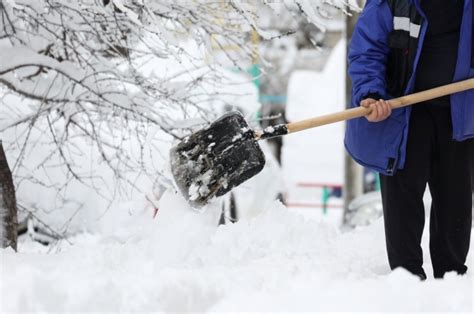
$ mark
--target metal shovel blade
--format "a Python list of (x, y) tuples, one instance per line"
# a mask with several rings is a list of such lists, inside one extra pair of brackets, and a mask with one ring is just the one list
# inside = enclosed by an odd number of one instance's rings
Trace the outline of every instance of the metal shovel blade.
[(261, 171), (265, 164), (265, 157), (255, 138), (255, 134), (249, 127), (241, 113), (237, 112), (229, 112), (218, 119), (209, 126), (189, 136), (173, 147), (170, 153), (171, 167), (175, 182), (183, 195), (193, 207), (201, 207), (205, 205), (213, 198), (223, 195)]

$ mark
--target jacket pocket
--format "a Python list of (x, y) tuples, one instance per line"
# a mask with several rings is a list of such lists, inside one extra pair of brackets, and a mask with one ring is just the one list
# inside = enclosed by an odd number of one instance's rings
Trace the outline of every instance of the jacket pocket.
[(387, 91), (391, 96), (396, 97), (403, 95), (403, 94), (408, 82), (409, 66), (409, 33), (402, 30), (394, 30), (389, 35), (389, 46), (390, 50), (387, 61), (386, 70)]
[(393, 159), (393, 167), (397, 166), (398, 158), (400, 154), (400, 146), (404, 133), (405, 124), (394, 117), (390, 117), (382, 122), (369, 122), (364, 118), (360, 118), (349, 120), (347, 124), (345, 140), (345, 145), (353, 158), (363, 165), (385, 174), (389, 174), (393, 174), (394, 169), (389, 173), (389, 160)]

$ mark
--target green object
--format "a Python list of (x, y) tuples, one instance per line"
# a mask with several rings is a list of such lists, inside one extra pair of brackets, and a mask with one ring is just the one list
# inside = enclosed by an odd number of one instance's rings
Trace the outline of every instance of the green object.
[(376, 173), (375, 184), (375, 189), (376, 191), (380, 191), (381, 190), (380, 175), (377, 171)]
[(251, 76), (253, 80), (252, 80), (253, 82), (256, 86), (260, 94), (260, 88), (261, 84), (260, 77), (261, 73), (260, 66), (257, 64), (253, 64), (247, 71)]
[(322, 198), (322, 202), (323, 206), (322, 205), (323, 210), (323, 214), (326, 215), (327, 213), (328, 207), (328, 203), (330, 196), (330, 191), (331, 191), (329, 187), (325, 186), (323, 188)]
[(265, 104), (266, 105), (277, 104), (281, 105), (282, 104), (286, 104), (287, 100), (287, 96), (285, 95), (269, 95), (261, 94), (259, 98), (261, 103)]
[[(258, 93), (259, 100), (260, 100), (261, 94), (261, 89), (260, 91), (261, 86), (261, 82), (260, 80), (261, 72), (260, 67), (258, 64), (253, 64), (249, 69), (248, 67), (247, 72), (251, 75), (252, 79), (252, 81), (255, 85), (257, 89)], [(261, 119), (262, 117), (261, 112), (257, 110), (255, 119)]]

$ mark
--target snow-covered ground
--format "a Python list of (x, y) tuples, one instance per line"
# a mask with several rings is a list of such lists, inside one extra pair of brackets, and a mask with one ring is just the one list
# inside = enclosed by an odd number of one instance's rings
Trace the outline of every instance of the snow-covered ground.
[[(0, 313), (19, 312), (165, 312), (290, 311), (407, 312), (473, 312), (473, 277), (471, 271), (464, 277), (449, 273), (443, 281), (432, 278), (426, 233), (424, 236), (425, 268), (430, 277), (425, 283), (403, 270), (390, 272), (386, 259), (383, 227), (381, 219), (370, 226), (346, 232), (339, 231), (339, 212), (330, 210), (330, 219), (311, 209), (299, 210), (285, 207), (277, 202), (247, 201), (249, 209), (238, 223), (217, 227), (221, 204), (211, 204), (204, 213), (193, 212), (178, 194), (169, 189), (158, 203), (159, 211), (154, 219), (152, 207), (143, 194), (128, 202), (116, 202), (107, 211), (100, 202), (86, 204), (83, 213), (95, 213), (94, 219), (86, 215), (84, 222), (94, 220), (94, 226), (49, 248), (23, 238), (18, 253), (8, 250), (0, 250)], [(340, 124), (290, 136), (286, 144), (294, 148), (304, 143), (300, 149), (287, 154), (283, 178), (290, 182), (291, 164), (295, 174), (309, 177), (301, 179), (337, 183), (342, 179), (340, 164), (342, 160), (342, 129)], [(290, 101), (303, 103), (308, 110), (315, 90), (295, 83), (304, 81), (309, 85), (335, 82), (341, 69), (330, 62), (325, 71), (329, 77), (323, 77), (310, 73), (299, 73), (294, 79)], [(314, 100), (314, 111), (301, 113), (315, 115), (342, 109), (337, 98), (320, 95), (319, 101)], [(253, 179), (263, 191), (272, 189), (268, 180), (274, 178), (267, 172)], [(236, 192), (242, 196), (253, 195), (255, 187), (250, 183)], [(335, 85), (328, 93), (341, 96), (341, 87)], [(340, 62), (342, 48), (335, 50), (334, 62)], [(474, 269), (471, 252), (468, 262), (470, 270)], [(290, 119), (304, 118), (293, 112)], [(35, 199), (35, 193), (29, 192), (28, 199)], [(297, 91), (308, 93), (306, 98)], [(292, 95), (302, 95), (292, 99)]]
[[(5, 249), (1, 254), (1, 312), (152, 312), (199, 311), (213, 312), (236, 311), (397, 311), (401, 312), (436, 311), (472, 312), (472, 272), (463, 277), (448, 273), (445, 280), (428, 279), (425, 283), (403, 270), (389, 272), (385, 257), (383, 227), (380, 220), (372, 226), (341, 234), (335, 226), (305, 218), (275, 202), (255, 218), (242, 220), (235, 224), (216, 227), (218, 208), (213, 206), (201, 215), (191, 211), (178, 194), (168, 192), (161, 201), (161, 208), (154, 220), (147, 211), (139, 211), (119, 219), (99, 234), (82, 234), (70, 239), (70, 244), (64, 241), (50, 252), (39, 244), (27, 242), (21, 244), (19, 254)], [(122, 204), (121, 212), (127, 212), (126, 208), (141, 204)], [(473, 266), (471, 257), (468, 265)]]

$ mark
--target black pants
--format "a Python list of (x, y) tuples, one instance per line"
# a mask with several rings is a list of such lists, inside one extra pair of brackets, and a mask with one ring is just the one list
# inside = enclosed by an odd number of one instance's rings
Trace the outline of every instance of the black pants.
[(422, 267), (423, 260), (421, 241), (425, 220), (424, 206), (422, 198), (428, 183), (432, 199), (430, 222), (430, 252), (435, 278), (441, 278), (448, 271), (466, 272), (467, 268), (464, 264), (469, 249), (472, 218), (472, 201), (470, 163), (470, 146), (472, 141), (457, 142), (452, 139), (452, 124), (449, 106), (433, 106), (429, 104), (420, 104), (413, 107), (408, 138), (406, 163), (403, 170), (398, 170), (394, 176), (381, 176), (381, 183), (386, 240), (389, 263), (392, 269), (402, 267), (416, 274), (424, 274)]

